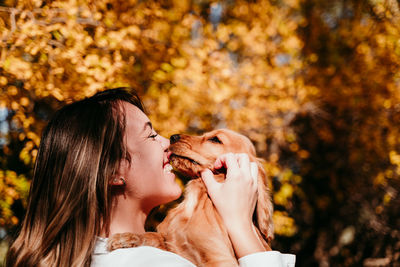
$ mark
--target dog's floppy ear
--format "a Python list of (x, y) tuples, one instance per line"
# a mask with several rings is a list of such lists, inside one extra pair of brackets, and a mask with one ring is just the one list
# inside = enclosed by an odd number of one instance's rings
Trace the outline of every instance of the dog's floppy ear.
[(273, 215), (273, 205), (271, 199), (270, 191), (268, 187), (267, 176), (262, 164), (262, 160), (257, 158), (258, 170), (259, 168), (258, 175), (258, 198), (255, 212), (254, 221), (255, 219), (255, 224), (260, 231), (264, 236), (269, 243), (274, 237), (274, 230), (272, 217)]

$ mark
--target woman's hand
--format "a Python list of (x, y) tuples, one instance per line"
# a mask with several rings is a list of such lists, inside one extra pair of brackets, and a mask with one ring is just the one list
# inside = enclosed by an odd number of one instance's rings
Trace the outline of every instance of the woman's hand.
[(216, 160), (213, 168), (218, 169), (224, 166), (227, 170), (226, 178), (223, 183), (218, 183), (214, 178), (212, 172), (208, 169), (202, 172), (202, 178), (207, 188), (210, 197), (219, 214), (224, 222), (238, 258), (256, 252), (265, 251), (263, 244), (259, 239), (252, 222), (253, 213), (255, 208), (257, 197), (257, 184), (258, 168), (256, 163), (250, 161), (247, 154), (234, 154), (230, 153), (223, 155)]
[(202, 172), (202, 177), (208, 191), (210, 197), (223, 220), (227, 226), (240, 226), (247, 225), (252, 223), (252, 214), (253, 214), (257, 198), (257, 179), (258, 169), (256, 163), (250, 162), (247, 154), (225, 154), (218, 158), (214, 164), (214, 169), (219, 169), (224, 166), (227, 170), (225, 182), (221, 183), (216, 182), (212, 173), (208, 168)]

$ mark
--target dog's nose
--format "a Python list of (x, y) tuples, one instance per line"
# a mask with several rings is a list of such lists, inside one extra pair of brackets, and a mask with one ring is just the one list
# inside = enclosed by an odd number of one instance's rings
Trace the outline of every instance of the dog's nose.
[(173, 144), (180, 140), (180, 135), (178, 134), (173, 134), (175, 135), (170, 136), (170, 143)]

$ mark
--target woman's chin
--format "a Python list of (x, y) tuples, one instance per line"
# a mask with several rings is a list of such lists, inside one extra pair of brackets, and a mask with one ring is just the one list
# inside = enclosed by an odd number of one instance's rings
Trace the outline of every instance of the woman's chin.
[(179, 184), (175, 182), (175, 191), (173, 195), (172, 196), (172, 200), (170, 201), (173, 201), (179, 198), (182, 194), (182, 189)]
[(165, 204), (171, 202), (179, 198), (182, 194), (182, 190), (178, 183), (175, 182), (175, 183), (171, 189), (165, 203), (162, 204)]

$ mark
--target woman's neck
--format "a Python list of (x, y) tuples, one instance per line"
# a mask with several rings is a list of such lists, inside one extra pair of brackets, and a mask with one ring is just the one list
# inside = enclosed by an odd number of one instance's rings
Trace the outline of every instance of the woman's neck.
[(145, 221), (148, 215), (148, 212), (144, 210), (140, 204), (139, 200), (128, 201), (125, 199), (119, 199), (124, 196), (116, 196), (113, 200), (110, 217), (109, 231), (108, 236), (106, 229), (102, 228), (100, 235), (102, 237), (108, 237), (118, 233), (131, 232), (129, 233), (141, 234), (145, 233)]

